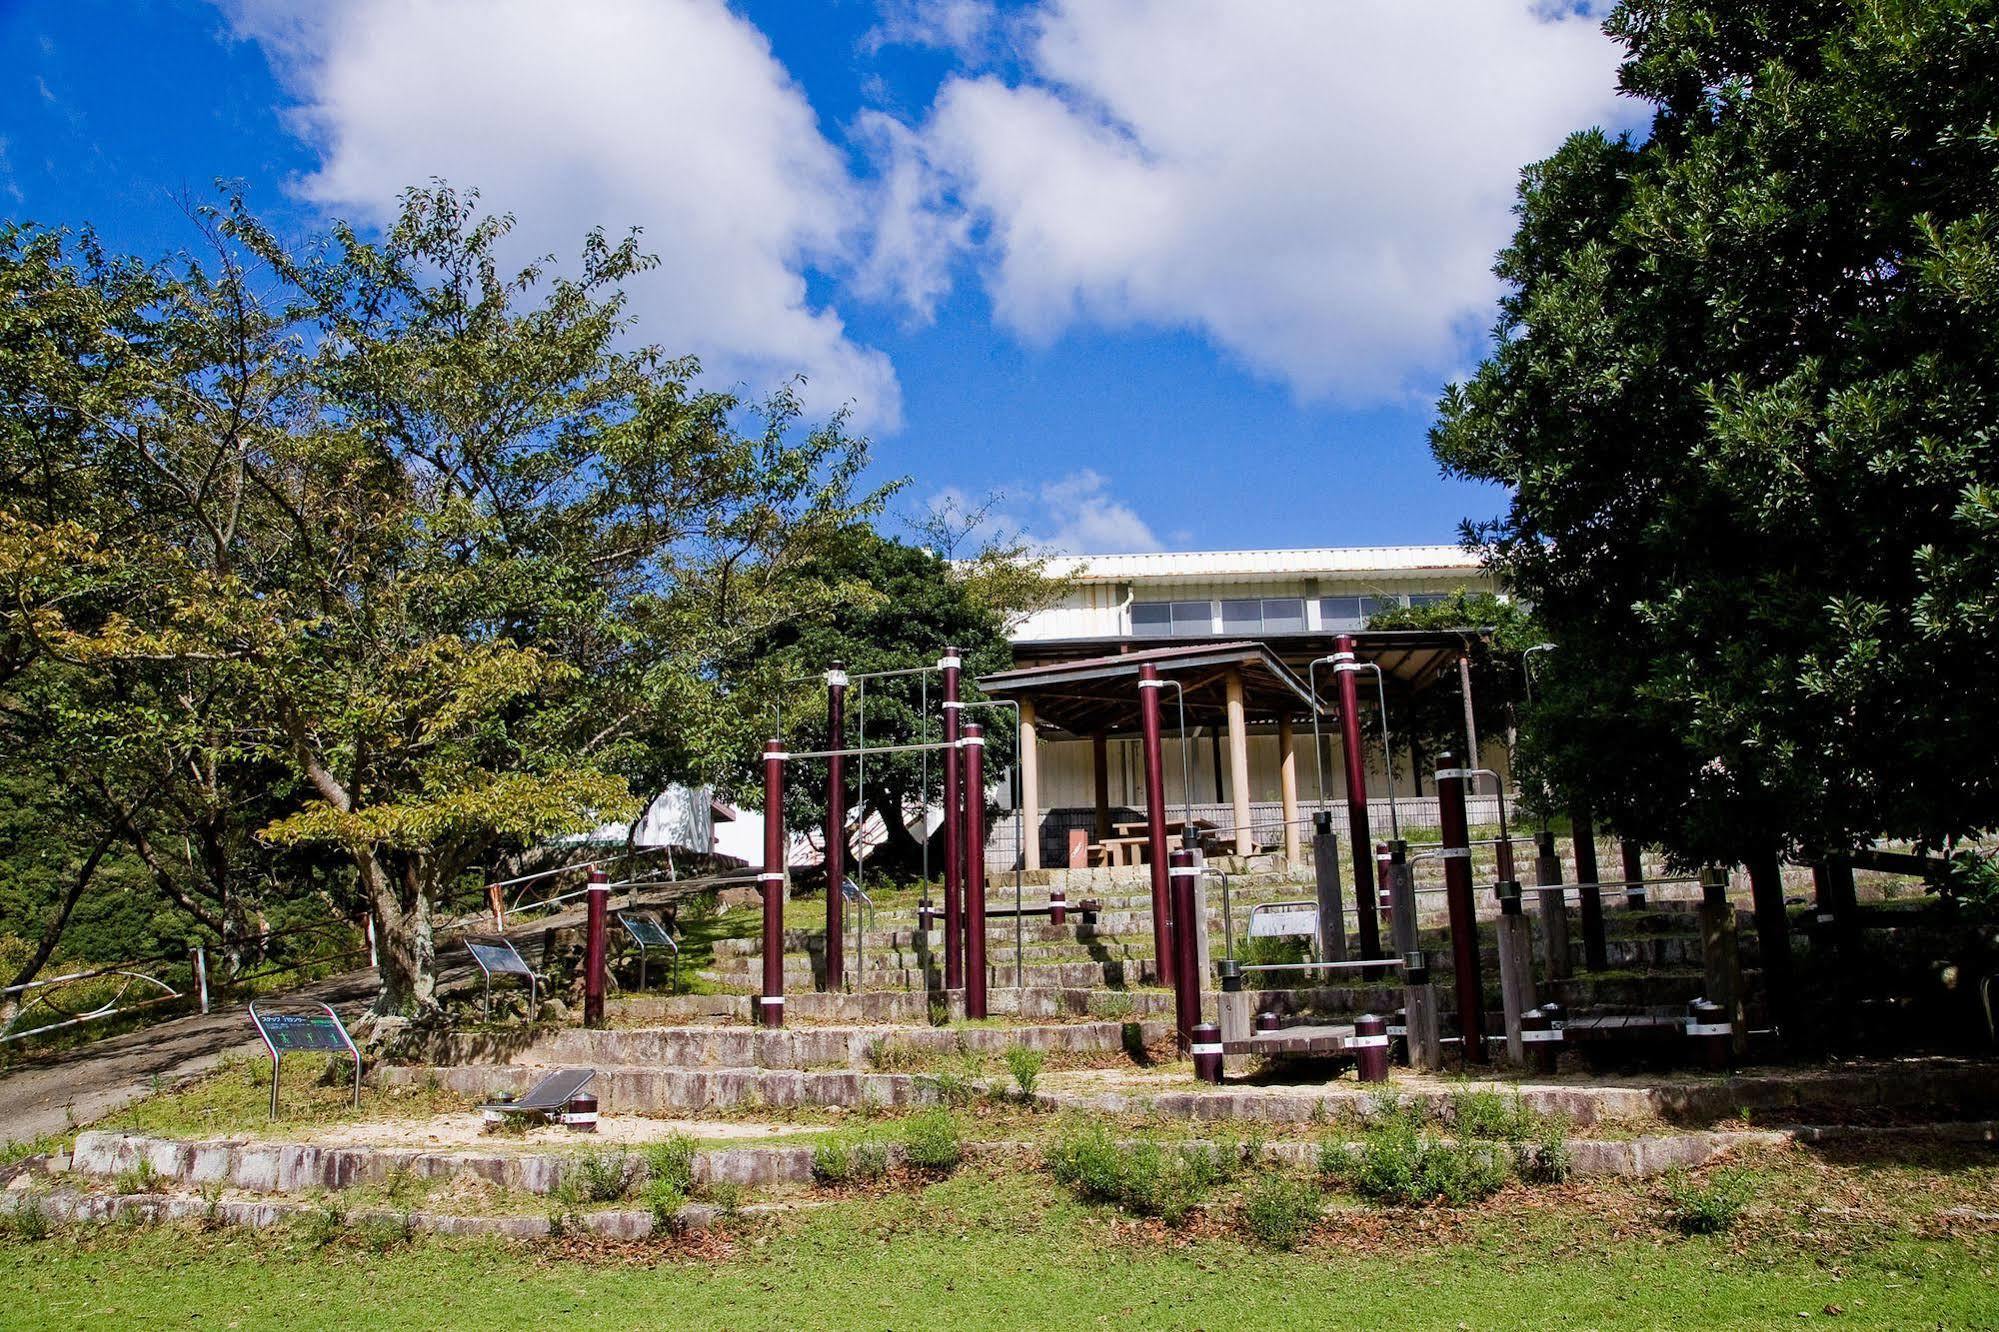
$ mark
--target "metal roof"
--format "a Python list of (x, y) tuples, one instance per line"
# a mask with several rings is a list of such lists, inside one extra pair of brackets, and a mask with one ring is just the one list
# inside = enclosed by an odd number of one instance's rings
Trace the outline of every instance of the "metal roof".
[[(1077, 734), (1132, 731), (1139, 727), (1140, 705), (1136, 681), (1143, 666), (1152, 665), (1162, 678), (1179, 681), (1189, 725), (1220, 725), (1226, 720), (1226, 677), (1238, 671), (1243, 679), (1246, 716), (1262, 719), (1311, 715), (1312, 701), (1308, 687), (1263, 642), (1235, 641), (1184, 645), (1035, 665), (980, 677), (977, 685), (990, 696), (1032, 701), (1039, 722)], [(1178, 720), (1179, 697), (1162, 699), (1166, 715)]]
[(1174, 578), (1225, 578), (1249, 575), (1371, 574), (1477, 573), (1483, 570), (1482, 555), (1455, 545), (1403, 546), (1344, 547), (1206, 552), (1163, 552), (1051, 557), (1047, 568), (1051, 576), (1071, 578), (1082, 583)]

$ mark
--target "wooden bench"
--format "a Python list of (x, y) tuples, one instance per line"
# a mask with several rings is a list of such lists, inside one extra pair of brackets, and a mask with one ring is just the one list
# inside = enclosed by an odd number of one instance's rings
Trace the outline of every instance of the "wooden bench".
[(1223, 1042), (1223, 1053), (1228, 1056), (1249, 1055), (1267, 1057), (1337, 1057), (1351, 1054), (1355, 1030), (1351, 1024), (1326, 1025), (1298, 1024), (1269, 1031), (1251, 1033), (1250, 1038)]

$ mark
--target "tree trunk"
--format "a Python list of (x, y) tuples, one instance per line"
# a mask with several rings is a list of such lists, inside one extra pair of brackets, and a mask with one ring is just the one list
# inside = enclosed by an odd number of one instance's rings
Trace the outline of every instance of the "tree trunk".
[(373, 1011), (376, 1016), (418, 1017), (437, 1010), (434, 936), (431, 906), (428, 894), (417, 888), (408, 893), (407, 906), (402, 888), (373, 853), (359, 853), (357, 859), (364, 895), (375, 915), (380, 987)]
[(23, 1005), (18, 987), (30, 982), (47, 962), (58, 944), (75, 905), (92, 879), (115, 834), (115, 828), (106, 828), (73, 879), (33, 954), (9, 983), (8, 992), (0, 1002), (0, 1028), (12, 1021)]
[(883, 821), (885, 832), (883, 844), (869, 859), (869, 865), (903, 877), (912, 877), (921, 872), (923, 851), (922, 843), (909, 830), (906, 820), (904, 793), (877, 790), (868, 796), (868, 809)]

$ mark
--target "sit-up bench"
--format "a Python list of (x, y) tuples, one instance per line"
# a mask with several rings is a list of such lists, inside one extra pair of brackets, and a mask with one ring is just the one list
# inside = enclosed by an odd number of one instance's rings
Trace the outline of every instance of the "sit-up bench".
[(574, 1130), (592, 1132), (596, 1131), (597, 1107), (595, 1097), (580, 1096), (581, 1090), (595, 1078), (595, 1069), (565, 1069), (551, 1073), (519, 1098), (495, 1100), (478, 1106), (486, 1125), (493, 1126), (510, 1119), (533, 1119), (545, 1123), (560, 1122)]

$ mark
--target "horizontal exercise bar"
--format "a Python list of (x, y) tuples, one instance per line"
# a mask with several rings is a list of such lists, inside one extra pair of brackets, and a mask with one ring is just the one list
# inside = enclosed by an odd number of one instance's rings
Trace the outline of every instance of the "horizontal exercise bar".
[(1407, 965), (1402, 958), (1380, 958), (1363, 960), (1269, 964), (1260, 964), (1238, 967), (1241, 972), (1253, 972), (1283, 970), (1348, 970), (1378, 967), (1401, 967)]
[(982, 735), (954, 741), (927, 742), (873, 747), (847, 748), (813, 751), (792, 751), (764, 755), (786, 760), (819, 759), (838, 757), (852, 757), (875, 754), (937, 751), (951, 749), (968, 748), (983, 741)]

